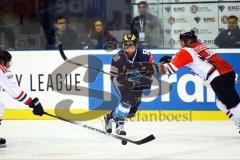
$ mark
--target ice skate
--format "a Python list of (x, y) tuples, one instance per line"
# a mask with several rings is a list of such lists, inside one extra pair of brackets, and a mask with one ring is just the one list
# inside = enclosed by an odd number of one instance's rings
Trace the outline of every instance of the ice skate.
[(4, 138), (0, 138), (0, 148), (5, 147), (6, 147), (6, 140)]
[(115, 133), (119, 135), (126, 135), (126, 131), (124, 129), (124, 123), (126, 122), (122, 121), (117, 121), (116, 125), (116, 129)]
[(112, 125), (113, 121), (114, 121), (112, 116), (110, 115), (112, 114), (108, 114), (104, 116), (104, 127), (106, 132), (108, 133), (112, 133)]
[(233, 120), (236, 126), (239, 127), (240, 127), (240, 104), (237, 105), (237, 106), (231, 109), (230, 108), (231, 115), (232, 113), (231, 120)]

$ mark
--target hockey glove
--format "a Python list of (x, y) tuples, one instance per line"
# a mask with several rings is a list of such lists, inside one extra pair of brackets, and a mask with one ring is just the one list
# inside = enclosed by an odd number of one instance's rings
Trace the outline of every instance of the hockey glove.
[(139, 71), (140, 71), (140, 74), (141, 72), (144, 76), (151, 77), (152, 75), (156, 75), (155, 76), (159, 74), (159, 66), (157, 64), (143, 63)]
[(159, 63), (162, 64), (168, 63), (171, 62), (172, 57), (170, 56), (164, 56), (160, 58)]
[(42, 106), (38, 98), (34, 98), (29, 104), (29, 107), (32, 108), (33, 108), (33, 114), (36, 115), (42, 116), (44, 113), (43, 107)]
[(130, 81), (139, 81), (140, 79), (143, 75), (138, 71), (130, 71), (132, 72), (127, 72), (126, 75), (127, 80)]
[(151, 87), (152, 82), (152, 78), (150, 77), (144, 76), (146, 77), (142, 77), (140, 80), (140, 84), (143, 88), (144, 89), (150, 89)]
[(131, 90), (136, 91), (141, 91), (146, 89), (147, 90), (151, 89), (152, 79), (151, 77), (145, 76), (143, 77), (142, 77), (138, 80), (140, 81), (135, 81), (134, 85), (135, 83), (135, 85), (133, 89)]

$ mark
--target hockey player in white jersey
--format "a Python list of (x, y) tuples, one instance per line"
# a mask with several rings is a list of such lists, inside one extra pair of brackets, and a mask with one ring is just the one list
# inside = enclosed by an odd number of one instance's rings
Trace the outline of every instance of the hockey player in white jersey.
[(197, 41), (197, 36), (195, 35), (195, 31), (191, 30), (186, 30), (181, 33), (179, 39), (180, 44), (182, 48), (173, 57), (165, 56), (160, 59), (160, 64), (156, 66), (155, 64), (149, 66), (148, 70), (152, 71), (157, 69), (161, 74), (172, 74), (181, 68), (185, 66), (189, 67), (192, 71), (194, 73), (209, 83), (211, 87), (216, 94), (217, 100), (216, 104), (219, 109), (226, 113), (229, 118), (234, 121), (237, 126), (240, 127), (240, 99), (238, 94), (235, 88), (235, 78), (236, 76), (234, 70), (231, 65), (215, 53), (204, 44)]
[[(33, 109), (33, 114), (41, 116), (44, 114), (44, 111), (42, 106), (38, 99), (39, 98), (33, 98), (33, 99), (26, 94), (18, 85), (17, 81), (15, 77), (10, 70), (10, 63), (12, 58), (11, 54), (7, 51), (3, 50), (0, 50), (0, 87), (4, 89), (12, 98), (18, 101), (23, 103)], [(0, 101), (0, 126), (1, 124), (2, 118), (3, 116), (4, 106)], [(2, 147), (6, 146), (6, 140), (2, 138), (0, 138), (0, 147)]]

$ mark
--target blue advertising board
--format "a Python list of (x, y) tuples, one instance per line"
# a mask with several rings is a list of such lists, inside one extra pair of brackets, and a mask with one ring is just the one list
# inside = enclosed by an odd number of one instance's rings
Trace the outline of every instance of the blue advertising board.
[[(218, 110), (216, 107), (215, 102), (216, 97), (215, 97), (214, 93), (210, 87), (206, 87), (197, 75), (194, 75), (189, 68), (183, 67), (174, 75), (165, 75), (164, 79), (165, 78), (172, 80), (170, 92), (161, 94), (161, 87), (160, 90), (160, 95), (156, 96), (146, 102), (143, 100), (139, 108), (141, 110), (201, 110), (205, 111)], [(90, 90), (89, 93), (89, 110), (98, 109), (113, 109), (116, 105), (116, 103), (110, 103), (117, 98), (119, 101), (119, 97), (115, 89), (112, 84), (109, 84), (110, 81), (104, 82), (106, 79), (103, 74), (99, 74), (94, 82), (91, 82), (89, 85)], [(233, 52), (217, 54), (223, 58), (231, 64), (235, 70), (237, 76), (236, 81), (237, 82), (239, 81), (240, 65), (240, 54), (232, 53)], [(95, 56), (103, 62), (103, 66), (111, 64), (112, 55), (106, 54), (99, 54)], [(104, 91), (105, 85), (111, 85), (110, 93), (113, 94), (109, 100), (104, 100)], [(160, 49), (159, 53), (153, 54), (156, 63), (159, 59), (163, 55)], [(96, 94), (95, 91), (91, 91), (91, 89), (95, 89), (102, 93), (98, 98), (95, 98)], [(240, 94), (240, 84), (236, 82), (236, 87)], [(89, 64), (91, 65), (91, 60), (89, 60)], [(174, 52), (170, 54), (171, 56)], [(111, 78), (108, 76), (109, 80)]]

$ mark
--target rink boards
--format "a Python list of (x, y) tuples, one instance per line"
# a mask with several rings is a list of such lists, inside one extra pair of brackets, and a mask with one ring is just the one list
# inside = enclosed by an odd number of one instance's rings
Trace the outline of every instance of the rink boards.
[[(117, 94), (111, 83), (109, 76), (92, 71), (87, 71), (84, 67), (80, 67), (64, 63), (58, 51), (13, 51), (12, 71), (15, 73), (20, 86), (24, 90), (33, 97), (36, 96), (41, 100), (46, 111), (71, 119), (88, 120), (98, 118), (119, 104), (119, 99)], [(226, 116), (216, 108), (215, 101), (215, 96), (210, 87), (187, 68), (183, 68), (173, 75), (155, 78), (153, 87), (150, 93), (145, 95), (139, 108), (140, 111), (137, 113), (133, 120), (149, 121), (153, 121), (157, 120), (162, 121), (181, 121), (204, 120), (227, 120)], [(109, 72), (112, 55), (118, 51), (112, 51), (112, 52), (96, 50), (87, 51), (77, 50), (67, 50), (66, 55), (76, 61)], [(6, 111), (3, 119), (39, 119), (38, 117), (32, 115), (30, 111), (27, 107), (7, 96), (1, 88), (1, 102), (5, 104)], [(240, 56), (240, 49), (234, 49), (228, 50), (226, 49), (215, 50), (215, 52), (228, 61), (234, 68), (238, 75), (240, 72), (240, 66), (239, 62)], [(178, 50), (149, 50), (154, 54), (155, 63), (157, 63), (160, 57), (165, 54), (174, 55)], [(236, 85), (238, 92), (240, 91), (239, 83)], [(43, 119), (51, 119), (45, 116), (40, 118)], [(65, 75), (67, 78), (64, 80)]]

